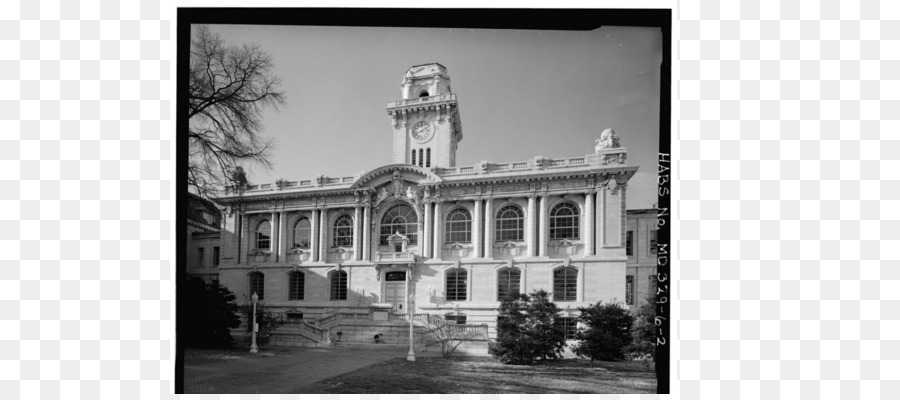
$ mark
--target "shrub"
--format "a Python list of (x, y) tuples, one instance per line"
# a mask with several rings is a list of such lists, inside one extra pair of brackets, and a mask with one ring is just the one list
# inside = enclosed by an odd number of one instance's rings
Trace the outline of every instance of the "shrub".
[(580, 342), (572, 349), (577, 356), (591, 359), (591, 368), (595, 359), (610, 361), (624, 360), (624, 350), (632, 341), (631, 333), (634, 317), (618, 303), (611, 303), (603, 304), (599, 302), (589, 307), (579, 307), (580, 315), (577, 319), (586, 326), (576, 333), (576, 339)]
[(503, 363), (514, 364), (532, 364), (535, 359), (560, 358), (565, 344), (565, 335), (562, 329), (554, 323), (560, 309), (549, 299), (547, 292), (541, 290), (528, 295), (522, 294), (508, 297), (502, 301), (498, 318), (497, 333), (497, 345), (490, 352)]
[(656, 316), (655, 297), (648, 297), (645, 302), (642, 302), (636, 313), (635, 320), (632, 330), (632, 344), (625, 349), (633, 359), (643, 359), (650, 358), (655, 360), (656, 340), (657, 342), (655, 320)]
[(186, 282), (185, 298), (180, 300), (191, 306), (183, 308), (186, 315), (184, 319), (184, 327), (180, 326), (187, 347), (228, 347), (233, 343), (230, 329), (240, 327), (240, 320), (237, 314), (239, 308), (235, 302), (235, 295), (225, 287), (205, 283), (202, 279), (195, 277), (189, 277)]

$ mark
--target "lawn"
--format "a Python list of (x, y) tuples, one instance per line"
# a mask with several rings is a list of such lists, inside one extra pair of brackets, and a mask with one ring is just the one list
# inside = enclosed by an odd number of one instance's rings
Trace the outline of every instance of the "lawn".
[(348, 373), (320, 381), (306, 388), (307, 393), (624, 393), (656, 393), (656, 378), (652, 363), (648, 366), (641, 362), (610, 362), (596, 361), (591, 369), (587, 360), (570, 359), (542, 361), (530, 366), (505, 365), (490, 357), (455, 357), (450, 360), (439, 358), (418, 358), (414, 363), (401, 359), (394, 359), (382, 362)]

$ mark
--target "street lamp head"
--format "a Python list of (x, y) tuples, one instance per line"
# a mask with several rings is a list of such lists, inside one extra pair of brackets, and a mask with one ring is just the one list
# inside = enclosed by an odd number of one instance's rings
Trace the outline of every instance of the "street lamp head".
[(258, 296), (256, 292), (255, 291), (251, 297), (251, 299), (254, 303), (257, 302), (259, 297)]

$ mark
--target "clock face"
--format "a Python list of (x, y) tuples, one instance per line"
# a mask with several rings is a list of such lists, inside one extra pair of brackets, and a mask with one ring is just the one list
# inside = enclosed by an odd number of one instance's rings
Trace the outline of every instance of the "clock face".
[(424, 141), (430, 138), (433, 130), (431, 123), (424, 121), (418, 121), (412, 128), (411, 135), (418, 141)]

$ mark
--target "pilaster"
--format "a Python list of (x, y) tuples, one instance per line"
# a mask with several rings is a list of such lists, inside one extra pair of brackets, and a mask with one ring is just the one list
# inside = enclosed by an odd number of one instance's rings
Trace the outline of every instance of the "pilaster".
[(362, 244), (362, 256), (363, 260), (370, 261), (370, 246), (371, 244), (370, 233), (372, 229), (370, 221), (371, 205), (367, 204), (365, 205), (364, 212), (363, 230), (362, 237), (363, 235)]
[(594, 194), (593, 189), (585, 193), (585, 212), (584, 237), (585, 247), (584, 256), (594, 256), (594, 234), (595, 230), (594, 225)]
[(484, 238), (484, 258), (492, 258), (492, 248), (494, 240), (493, 223), (494, 216), (493, 211), (493, 199), (489, 197), (485, 199)]
[(433, 232), (432, 225), (432, 204), (426, 202), (424, 205), (425, 212), (424, 231), (424, 236), (422, 240), (422, 245), (423, 251), (422, 256), (425, 258), (431, 258), (431, 254), (432, 232)]
[(318, 209), (311, 210), (312, 219), (311, 217), (310, 246), (311, 254), (310, 261), (314, 262), (319, 260), (319, 217), (320, 213)]
[(539, 239), (538, 254), (541, 257), (546, 257), (547, 253), (547, 242), (549, 229), (547, 225), (548, 221), (547, 212), (547, 194), (540, 196), (539, 227), (538, 226), (539, 231), (538, 235)]
[(473, 219), (472, 228), (473, 229), (472, 236), (474, 251), (473, 257), (477, 258), (482, 258), (482, 223), (481, 225), (482, 217), (482, 199), (475, 199), (475, 214)]
[(535, 250), (535, 240), (536, 204), (535, 195), (530, 195), (528, 198), (528, 207), (527, 220), (525, 229), (526, 233), (526, 239), (527, 257), (534, 257), (536, 253)]
[(361, 256), (361, 244), (360, 232), (361, 216), (362, 212), (360, 206), (356, 206), (355, 209), (353, 231), (353, 240), (354, 256), (354, 260), (360, 260)]
[(442, 225), (442, 201), (438, 201), (434, 203), (434, 222), (433, 237), (432, 258), (436, 259), (440, 259), (442, 255), (441, 252), (442, 246), (442, 233), (444, 228)]
[(278, 221), (279, 225), (278, 234), (277, 251), (275, 261), (278, 262), (286, 259), (285, 251), (286, 247), (286, 241), (289, 235), (287, 235), (285, 231), (287, 222), (285, 220), (286, 212), (281, 210), (278, 214)]

